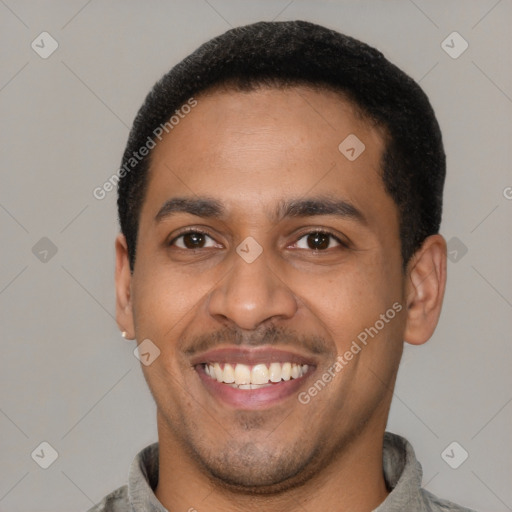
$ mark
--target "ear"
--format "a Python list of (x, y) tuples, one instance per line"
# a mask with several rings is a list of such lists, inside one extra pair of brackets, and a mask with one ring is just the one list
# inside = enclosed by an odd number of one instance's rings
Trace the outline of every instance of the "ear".
[(411, 344), (418, 345), (425, 343), (432, 335), (437, 325), (441, 311), (446, 283), (447, 251), (445, 239), (441, 235), (437, 234), (426, 238), (421, 247), (412, 257), (407, 267), (406, 291), (407, 303), (406, 313), (407, 317), (404, 335), (404, 340)]
[(115, 243), (116, 259), (115, 279), (116, 295), (116, 321), (121, 331), (126, 331), (126, 339), (135, 339), (135, 331), (134, 327), (131, 294), (131, 282), (132, 276), (129, 263), (127, 243), (124, 235), (119, 234), (116, 239)]

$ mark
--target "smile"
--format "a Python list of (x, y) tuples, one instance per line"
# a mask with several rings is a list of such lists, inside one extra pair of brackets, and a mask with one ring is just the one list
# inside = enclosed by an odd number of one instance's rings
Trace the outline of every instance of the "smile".
[(267, 365), (262, 363), (251, 366), (240, 363), (227, 363), (223, 364), (217, 362), (204, 364), (204, 370), (207, 375), (218, 382), (231, 385), (231, 387), (246, 390), (258, 389), (282, 382), (300, 378), (308, 372), (309, 366), (306, 364), (301, 365), (289, 362), (280, 363), (278, 362), (273, 362)]
[(228, 347), (209, 351), (192, 358), (191, 362), (208, 393), (220, 403), (238, 409), (246, 410), (267, 408), (278, 405), (291, 396), (296, 395), (309, 379), (316, 368), (316, 358), (305, 356), (275, 348), (261, 347), (256, 348)]

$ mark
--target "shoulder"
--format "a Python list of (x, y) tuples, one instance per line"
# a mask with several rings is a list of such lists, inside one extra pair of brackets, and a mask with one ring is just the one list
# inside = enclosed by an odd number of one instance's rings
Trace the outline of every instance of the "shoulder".
[(475, 512), (474, 510), (456, 504), (450, 501), (439, 498), (428, 491), (421, 489), (422, 496), (424, 500), (425, 506), (425, 511), (432, 512)]
[(115, 490), (106, 496), (97, 504), (88, 510), (87, 512), (130, 512), (130, 508), (128, 498), (128, 491), (127, 484)]

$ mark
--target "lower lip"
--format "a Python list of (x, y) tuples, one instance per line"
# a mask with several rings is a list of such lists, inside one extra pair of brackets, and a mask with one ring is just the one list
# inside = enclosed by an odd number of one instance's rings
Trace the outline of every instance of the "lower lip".
[(281, 382), (257, 389), (249, 390), (243, 390), (232, 387), (228, 384), (221, 383), (206, 374), (202, 365), (197, 365), (196, 370), (208, 391), (216, 398), (224, 403), (239, 409), (261, 409), (273, 406), (281, 402), (292, 395), (297, 394), (299, 389), (303, 386), (306, 380), (312, 373), (311, 369), (303, 376), (299, 378)]

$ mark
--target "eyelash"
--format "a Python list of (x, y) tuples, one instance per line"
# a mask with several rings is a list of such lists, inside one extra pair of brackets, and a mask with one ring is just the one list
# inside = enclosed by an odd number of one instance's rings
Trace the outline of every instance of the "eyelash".
[[(326, 235), (332, 237), (335, 241), (339, 243), (342, 248), (349, 248), (348, 244), (331, 232), (326, 230), (320, 229), (315, 229), (308, 231), (304, 232), (298, 235), (297, 241), (311, 234), (321, 234)], [(215, 239), (207, 232), (200, 229), (195, 228), (184, 231), (180, 233), (169, 242), (168, 245), (171, 246), (180, 238), (188, 234), (199, 234), (210, 237), (213, 241)], [(188, 249), (178, 248), (186, 251), (192, 251), (195, 249)], [(329, 249), (324, 249), (322, 250), (318, 250), (318, 252), (325, 252)], [(311, 251), (316, 251), (313, 249), (308, 249)], [(200, 250), (203, 248), (199, 248), (196, 250)]]

